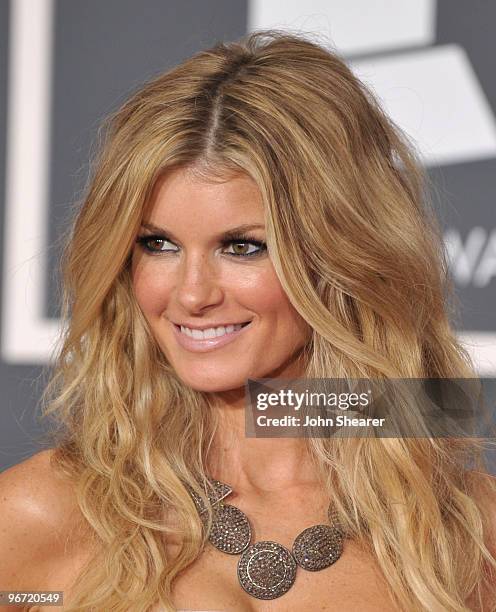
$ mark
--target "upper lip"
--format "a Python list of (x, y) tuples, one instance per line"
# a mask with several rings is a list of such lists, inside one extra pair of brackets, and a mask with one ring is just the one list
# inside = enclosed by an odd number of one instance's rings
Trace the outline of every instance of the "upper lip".
[(212, 323), (201, 325), (185, 323), (178, 323), (172, 322), (178, 326), (183, 326), (191, 329), (200, 330), (210, 329), (211, 328), (226, 327), (230, 325), (238, 325), (250, 322), (245, 320), (237, 323)]

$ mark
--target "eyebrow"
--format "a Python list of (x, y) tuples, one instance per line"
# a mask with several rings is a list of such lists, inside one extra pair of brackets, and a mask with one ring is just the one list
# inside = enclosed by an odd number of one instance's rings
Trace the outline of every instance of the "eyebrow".
[[(265, 225), (261, 224), (242, 224), (244, 225), (237, 226), (226, 231), (221, 233), (217, 238), (221, 240), (227, 240), (235, 238), (240, 234), (251, 230), (258, 229), (265, 229)], [(150, 231), (155, 232), (166, 235), (177, 242), (177, 238), (170, 231), (165, 228), (160, 227), (150, 223), (142, 223), (141, 226), (146, 229)]]

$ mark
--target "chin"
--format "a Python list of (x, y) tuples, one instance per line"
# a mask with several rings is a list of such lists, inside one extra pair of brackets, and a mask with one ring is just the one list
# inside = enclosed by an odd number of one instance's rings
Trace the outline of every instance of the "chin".
[(209, 393), (224, 392), (240, 388), (245, 386), (248, 375), (245, 379), (239, 376), (233, 377), (232, 374), (225, 376), (220, 375), (219, 373), (212, 375), (204, 371), (200, 374), (196, 375), (190, 371), (187, 373), (183, 373), (176, 371), (177, 376), (183, 383), (185, 385), (197, 391)]
[(197, 381), (191, 381), (193, 382), (183, 380), (184, 384), (193, 389), (199, 392), (210, 393), (220, 393), (232, 391), (239, 389), (243, 387), (245, 383), (237, 384), (232, 384), (226, 383), (222, 384), (221, 382), (217, 383), (214, 381), (208, 381), (203, 382)]

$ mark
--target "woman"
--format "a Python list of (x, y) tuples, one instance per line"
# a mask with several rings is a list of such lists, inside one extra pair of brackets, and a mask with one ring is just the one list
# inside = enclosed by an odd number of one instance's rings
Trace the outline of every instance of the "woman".
[[(445, 301), (447, 281), (439, 234), (426, 204), (421, 174), (408, 146), (362, 85), (336, 55), (303, 37), (269, 30), (203, 51), (145, 86), (113, 116), (105, 146), (65, 251), (64, 272), (66, 333), (46, 397), (50, 399), (46, 412), (62, 424), (53, 448), (3, 474), (4, 509), (10, 527), (2, 540), (9, 560), (0, 581), (11, 589), (65, 590), (66, 610), (172, 610), (184, 608), (239, 611), (336, 610), (489, 610), (494, 603), (494, 482), (484, 472), (480, 445), (459, 438), (246, 438), (244, 432), (244, 385), (248, 378), (434, 378), (474, 376), (469, 361), (449, 326)], [(330, 553), (324, 567), (305, 567), (288, 553), (297, 539), (308, 560), (311, 551), (299, 534), (316, 524), (311, 536)], [(274, 547), (256, 562), (240, 548), (263, 541)], [(24, 485), (34, 475), (38, 483), (27, 504)], [(235, 548), (248, 523), (250, 540)], [(34, 554), (27, 555), (24, 544), (34, 539)]]

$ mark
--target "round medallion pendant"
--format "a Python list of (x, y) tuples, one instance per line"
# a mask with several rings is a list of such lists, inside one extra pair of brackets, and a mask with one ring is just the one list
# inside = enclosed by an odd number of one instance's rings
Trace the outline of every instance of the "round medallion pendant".
[(251, 528), (246, 516), (236, 507), (229, 504), (221, 504), (215, 508), (212, 526), (209, 536), (209, 541), (217, 548), (223, 552), (230, 554), (239, 554), (248, 547), (251, 539)]
[(252, 596), (262, 600), (274, 599), (281, 596), (290, 589), (295, 580), (297, 565), (290, 551), (278, 543), (270, 541), (262, 541), (254, 544), (244, 551), (240, 558), (237, 571), (240, 584), (245, 591)]
[(306, 529), (298, 535), (294, 542), (292, 551), (297, 564), (304, 569), (310, 571), (315, 571), (323, 569), (333, 564), (341, 556), (343, 548), (343, 539), (340, 531), (328, 525), (316, 525)]

